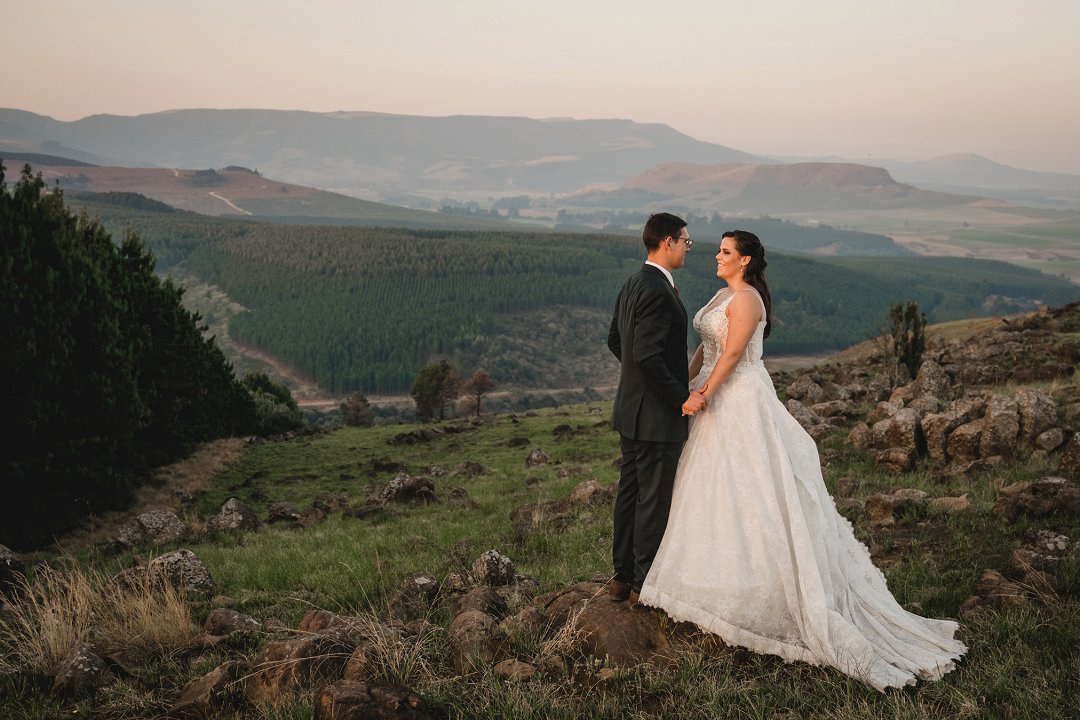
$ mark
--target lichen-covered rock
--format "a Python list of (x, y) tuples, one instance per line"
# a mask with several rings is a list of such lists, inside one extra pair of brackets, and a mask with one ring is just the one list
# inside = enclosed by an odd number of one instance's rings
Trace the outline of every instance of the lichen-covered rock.
[(901, 515), (912, 513), (916, 512), (927, 504), (927, 492), (912, 488), (906, 488), (887, 494), (877, 494), (870, 497), (866, 500), (865, 507), (873, 523), (880, 526), (887, 526), (895, 524)]
[(495, 550), (488, 550), (478, 557), (472, 567), (472, 575), (477, 583), (492, 586), (507, 585), (514, 581), (516, 570), (511, 559)]
[(539, 448), (533, 448), (525, 460), (525, 467), (532, 467), (549, 464), (551, 462), (550, 458), (546, 452)]
[(437, 579), (429, 574), (419, 573), (406, 576), (391, 597), (388, 603), (388, 611), (391, 616), (400, 619), (410, 618), (425, 614), (429, 611), (439, 594), (440, 587)]
[(92, 643), (84, 642), (73, 647), (58, 663), (53, 673), (52, 692), (73, 699), (80, 699), (92, 696), (105, 686), (115, 682), (116, 678), (102, 659), (96, 653)]
[(127, 548), (144, 543), (162, 545), (177, 542), (187, 533), (188, 527), (173, 512), (161, 510), (153, 510), (141, 514), (124, 525), (118, 533), (117, 544)]
[(1017, 399), (1001, 395), (994, 395), (989, 399), (983, 421), (983, 430), (980, 442), (979, 452), (982, 457), (998, 456), (1011, 457), (1015, 453), (1017, 440), (1020, 428), (1020, 418)]
[(343, 679), (326, 686), (319, 692), (315, 703), (314, 720), (428, 720), (432, 716), (424, 700), (412, 690), (405, 686), (369, 683)]
[(217, 713), (239, 701), (236, 682), (242, 671), (242, 666), (234, 661), (227, 661), (206, 674), (193, 679), (184, 688), (169, 713), (170, 720), (199, 720), (212, 717)]
[(185, 548), (159, 556), (149, 563), (149, 570), (151, 574), (159, 573), (175, 588), (205, 595), (208, 597), (213, 594), (214, 584), (208, 569), (204, 563), (192, 552)]
[(223, 505), (218, 515), (207, 521), (206, 528), (208, 533), (231, 533), (246, 530), (256, 530), (260, 523), (256, 514), (248, 505), (236, 498), (230, 498)]
[(1052, 397), (1042, 389), (1030, 387), (1022, 387), (1017, 390), (1015, 397), (1019, 416), (1019, 425), (1018, 438), (1020, 442), (1031, 445), (1040, 434), (1056, 426), (1058, 417), (1057, 407)]
[(933, 360), (924, 360), (921, 364), (914, 382), (913, 392), (916, 398), (929, 395), (942, 400), (950, 400), (953, 392), (952, 382), (943, 367)]

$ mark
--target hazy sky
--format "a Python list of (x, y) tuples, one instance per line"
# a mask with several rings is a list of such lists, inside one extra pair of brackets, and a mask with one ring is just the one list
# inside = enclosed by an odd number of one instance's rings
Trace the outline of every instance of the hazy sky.
[(1080, 174), (1080, 3), (1076, 0), (657, 0), (548, 0), (525, 3), (501, 0), (51, 0), (44, 3), (0, 0), (5, 67), (0, 75), (0, 104), (68, 120), (100, 113), (127, 115), (193, 107), (371, 111), (427, 115), (475, 114), (541, 117), (616, 118), (665, 123), (694, 137), (758, 154), (918, 160), (955, 152), (973, 152), (1016, 167)]

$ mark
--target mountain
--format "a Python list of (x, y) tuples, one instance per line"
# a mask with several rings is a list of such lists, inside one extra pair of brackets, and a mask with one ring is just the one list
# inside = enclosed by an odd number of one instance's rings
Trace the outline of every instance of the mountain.
[(375, 199), (415, 205), (435, 202), (449, 194), (559, 193), (600, 185), (614, 186), (658, 163), (676, 161), (720, 163), (769, 161), (724, 146), (698, 141), (661, 124), (645, 124), (616, 119), (587, 120), (473, 116), (427, 117), (361, 112), (318, 113), (297, 111), (188, 109), (133, 116), (95, 115), (69, 123), (19, 110), (0, 109), (0, 149), (63, 155), (91, 162), (89, 156), (116, 159), (119, 165), (153, 164), (160, 167), (217, 168), (232, 165), (254, 168), (285, 181)]
[[(487, 217), (465, 217), (383, 204), (271, 179), (247, 168), (231, 166), (218, 170), (102, 167), (54, 156), (4, 152), (0, 150), (9, 177), (14, 177), (23, 164), (28, 164), (51, 185), (56, 184), (79, 199), (88, 193), (105, 195), (95, 201), (109, 200), (108, 195), (138, 194), (174, 208), (211, 216), (249, 217), (271, 221), (403, 227), (415, 229), (504, 230), (518, 227), (509, 222)], [(130, 206), (136, 199), (115, 196), (112, 201)]]
[(655, 206), (681, 206), (736, 213), (782, 213), (847, 210), (866, 210), (904, 207), (937, 208), (987, 202), (980, 198), (929, 191), (895, 181), (885, 169), (850, 163), (801, 163), (786, 165), (765, 165), (748, 163), (709, 165), (678, 162), (661, 164), (629, 179), (618, 190), (582, 192), (566, 199), (567, 203), (598, 207)]
[[(899, 182), (909, 183), (931, 190), (991, 197), (1026, 206), (1075, 209), (1080, 207), (1080, 176), (1057, 173), (1031, 171), (1001, 164), (976, 154), (958, 153), (915, 162), (905, 162), (887, 159), (873, 159), (872, 164), (886, 169)], [(867, 160), (847, 160), (835, 157), (823, 158), (804, 158), (786, 157), (776, 159), (783, 162), (856, 162), (867, 164)]]

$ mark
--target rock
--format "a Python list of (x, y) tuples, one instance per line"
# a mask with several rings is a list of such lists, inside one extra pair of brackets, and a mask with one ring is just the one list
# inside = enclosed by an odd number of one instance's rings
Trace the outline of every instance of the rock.
[(340, 639), (322, 634), (307, 634), (268, 643), (252, 663), (251, 669), (244, 681), (244, 691), (247, 698), (256, 705), (280, 706), (296, 691), (311, 689), (319, 684), (340, 676), (346, 661), (355, 648), (342, 643)]
[(1064, 432), (1059, 428), (1055, 427), (1044, 431), (1035, 438), (1035, 443), (1036, 447), (1049, 453), (1059, 448), (1064, 442)]
[(607, 590), (607, 583), (582, 582), (542, 596), (536, 599), (536, 604), (540, 609), (547, 622), (549, 628), (556, 629), (563, 627), (571, 616), (582, 609), (587, 602), (594, 598), (604, 596)]
[(1017, 439), (1020, 427), (1020, 420), (1017, 399), (1000, 395), (993, 395), (987, 404), (979, 450), (981, 457), (987, 457), (997, 455), (1011, 457), (1015, 452)]
[(95, 653), (93, 645), (88, 642), (83, 642), (72, 648), (58, 663), (53, 672), (52, 692), (70, 699), (81, 699), (95, 695), (100, 689), (114, 682), (116, 678), (101, 658)]
[(291, 503), (283, 501), (278, 501), (270, 504), (268, 510), (266, 523), (271, 524), (285, 522), (292, 524), (298, 524), (301, 516), (300, 511)]
[(976, 588), (976, 594), (991, 606), (1001, 608), (1020, 608), (1025, 607), (1030, 603), (1023, 587), (1016, 583), (1008, 580), (1000, 573), (994, 570), (986, 570), (981, 578)]
[(847, 438), (847, 442), (858, 449), (864, 450), (870, 447), (873, 441), (873, 434), (871, 428), (864, 422), (860, 422), (851, 430)]
[(537, 668), (530, 664), (512, 658), (497, 663), (494, 667), (494, 673), (499, 676), (511, 681), (526, 681), (531, 679), (537, 674)]
[(477, 583), (492, 586), (506, 585), (513, 582), (516, 570), (513, 563), (509, 558), (495, 550), (488, 550), (475, 561), (472, 567), (472, 575)]
[(953, 389), (951, 381), (946, 371), (936, 361), (927, 359), (920, 366), (913, 384), (914, 397), (917, 398), (929, 395), (942, 400), (951, 400), (953, 393)]
[(325, 511), (313, 505), (310, 505), (301, 512), (297, 522), (297, 526), (303, 529), (313, 527), (325, 521), (326, 517)]
[(542, 450), (538, 448), (534, 448), (525, 459), (525, 467), (533, 467), (541, 465), (546, 465), (551, 462), (550, 457)]
[(207, 533), (231, 533), (243, 530), (254, 530), (260, 525), (256, 514), (252, 509), (237, 498), (230, 498), (223, 505), (218, 515), (208, 520), (206, 527)]
[(471, 461), (464, 461), (455, 469), (455, 474), (460, 475), (464, 475), (471, 478), (486, 474), (486, 470), (481, 464)]
[(843, 420), (853, 419), (859, 415), (859, 409), (855, 404), (849, 400), (832, 400), (814, 404), (808, 407), (811, 413), (823, 418), (835, 418)]
[(930, 511), (942, 513), (949, 515), (970, 511), (972, 506), (970, 500), (966, 494), (954, 497), (949, 496), (932, 499), (929, 503)]
[(200, 720), (214, 716), (219, 712), (235, 704), (239, 699), (235, 684), (242, 671), (242, 666), (233, 660), (222, 664), (210, 672), (188, 682), (173, 705), (168, 716), (172, 720)]
[(479, 504), (469, 496), (467, 490), (463, 487), (459, 486), (451, 489), (447, 496), (447, 501), (449, 505), (456, 508), (469, 510), (478, 508)]
[(920, 395), (905, 405), (914, 410), (921, 416), (928, 414), (940, 412), (943, 404), (939, 399), (932, 395)]
[(1059, 463), (1059, 471), (1069, 478), (1075, 480), (1080, 480), (1080, 433), (1075, 433), (1062, 447)]
[(528, 605), (521, 609), (514, 615), (503, 619), (499, 624), (499, 628), (505, 637), (529, 640), (535, 640), (545, 636), (547, 629), (547, 623), (543, 613), (536, 606)]
[(604, 485), (596, 480), (586, 480), (575, 487), (564, 499), (564, 505), (581, 504), (585, 505), (597, 502), (601, 502), (609, 500), (613, 498), (615, 494), (616, 486), (612, 485)]
[(910, 471), (914, 468), (916, 459), (914, 452), (908, 449), (897, 447), (879, 451), (875, 457), (875, 462), (885, 470), (893, 474), (902, 474)]
[(171, 511), (153, 510), (141, 514), (123, 526), (118, 533), (117, 545), (124, 548), (130, 548), (136, 545), (147, 543), (155, 545), (163, 545), (178, 542), (188, 531), (188, 527)]
[(406, 638), (401, 628), (369, 622), (365, 624), (358, 643), (346, 663), (342, 677), (347, 680), (366, 681), (376, 678), (380, 673), (384, 672), (387, 659), (399, 655), (398, 649), (411, 641)]
[(507, 441), (507, 446), (512, 448), (529, 446), (531, 440), (527, 437), (514, 437)]
[(321, 510), (327, 515), (333, 514), (334, 512), (343, 511), (350, 507), (350, 502), (347, 494), (342, 492), (324, 492), (319, 494), (312, 500), (312, 505)]
[(161, 555), (150, 562), (149, 569), (150, 573), (160, 573), (174, 587), (183, 591), (189, 591), (209, 596), (213, 594), (214, 584), (207, 567), (191, 551), (184, 549), (179, 550)]
[(378, 499), (382, 503), (393, 502), (426, 504), (435, 501), (435, 486), (433, 481), (424, 476), (412, 477), (401, 471), (381, 492)]
[(948, 434), (947, 443), (948, 458), (962, 462), (973, 461), (979, 459), (984, 420), (979, 419), (960, 425)]
[(234, 610), (222, 608), (212, 610), (202, 628), (207, 634), (215, 636), (225, 636), (237, 632), (258, 631), (262, 625), (254, 618)]
[(811, 375), (802, 375), (787, 387), (786, 392), (788, 398), (803, 401), (805, 401), (810, 404), (821, 402), (825, 400), (825, 390), (815, 381)]
[(1010, 523), (1022, 516), (1033, 518), (1045, 517), (1055, 513), (1080, 514), (1080, 488), (1065, 478), (1057, 477), (1045, 477), (1033, 482), (1022, 482), (1000, 488), (995, 504), (991, 512), (1005, 522)]
[(1019, 418), (1019, 427), (1018, 438), (1021, 443), (1032, 444), (1038, 436), (1056, 426), (1058, 417), (1057, 407), (1052, 397), (1042, 389), (1030, 387), (1022, 387), (1017, 390), (1015, 397)]
[(568, 518), (559, 501), (551, 500), (540, 503), (521, 506), (511, 512), (511, 524), (518, 538), (523, 539), (531, 533), (541, 527), (559, 528), (563, 526)]
[(485, 585), (472, 589), (457, 599), (453, 608), (453, 616), (469, 611), (476, 611), (484, 613), (493, 617), (497, 620), (506, 616), (508, 609), (506, 601), (490, 587)]
[(788, 411), (797, 422), (805, 429), (821, 424), (823, 419), (811, 411), (799, 401), (794, 399), (789, 399), (786, 404)]
[(402, 619), (423, 615), (429, 611), (439, 594), (439, 584), (436, 578), (428, 574), (420, 574), (406, 575), (388, 602), (388, 611), (391, 617)]
[(887, 526), (895, 524), (899, 515), (916, 511), (926, 505), (927, 492), (916, 489), (901, 489), (889, 494), (876, 494), (866, 499), (865, 508), (874, 524), (880, 526)]
[(313, 718), (317, 720), (427, 720), (432, 717), (423, 699), (406, 686), (367, 683), (351, 680), (339, 680), (322, 689), (317, 695)]
[(900, 448), (915, 456), (925, 454), (926, 444), (919, 421), (920, 417), (915, 409), (907, 408), (902, 408), (891, 417), (874, 424), (872, 428), (874, 446), (881, 449)]
[(497, 628), (498, 622), (494, 617), (480, 611), (468, 610), (456, 615), (451, 622), (448, 631), (449, 643), (455, 666), (462, 673), (476, 668), (479, 664), (488, 665), (498, 660), (504, 651), (504, 643)]
[(630, 609), (629, 603), (612, 602), (607, 597), (601, 596), (588, 601), (576, 618), (576, 629), (581, 635), (581, 650), (613, 667), (632, 667), (647, 663), (662, 667), (672, 667), (677, 664), (676, 656), (666, 632), (660, 624), (658, 615), (652, 612), (641, 612)]

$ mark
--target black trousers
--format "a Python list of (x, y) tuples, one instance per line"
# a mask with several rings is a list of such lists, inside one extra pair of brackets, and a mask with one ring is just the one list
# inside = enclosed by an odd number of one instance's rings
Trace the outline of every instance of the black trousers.
[(630, 583), (635, 590), (640, 590), (660, 544), (666, 527), (671, 503), (675, 474), (683, 443), (654, 442), (633, 440), (621, 435), (622, 458), (620, 468), (620, 480), (614, 508), (613, 561), (616, 579)]

